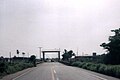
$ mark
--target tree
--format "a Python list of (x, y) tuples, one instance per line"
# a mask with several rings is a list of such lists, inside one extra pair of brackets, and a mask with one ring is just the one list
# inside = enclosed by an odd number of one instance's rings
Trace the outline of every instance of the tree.
[(19, 50), (17, 50), (17, 54), (19, 58)]
[(106, 64), (120, 64), (120, 28), (118, 29), (112, 30), (110, 31), (116, 33), (112, 36), (109, 36), (109, 42), (107, 43), (102, 43), (101, 46), (105, 49), (107, 49), (107, 53), (104, 60)]
[(30, 63), (31, 61), (36, 68), (36, 56), (35, 55), (31, 55), (30, 60), (29, 58)]
[(63, 56), (62, 54), (63, 60), (68, 60), (73, 56), (75, 55), (72, 50), (68, 51), (65, 49), (64, 52)]

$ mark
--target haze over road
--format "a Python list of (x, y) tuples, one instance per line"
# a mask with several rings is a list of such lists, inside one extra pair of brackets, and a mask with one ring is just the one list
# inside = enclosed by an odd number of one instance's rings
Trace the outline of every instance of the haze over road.
[(120, 80), (120, 79), (115, 78), (107, 76), (93, 72), (82, 69), (75, 67), (67, 66), (60, 63), (54, 62), (56, 63), (47, 63), (49, 62), (45, 63), (39, 65), (33, 70), (29, 72), (27, 72), (23, 75), (21, 76), (17, 76), (19, 77), (12, 79), (15, 80)]

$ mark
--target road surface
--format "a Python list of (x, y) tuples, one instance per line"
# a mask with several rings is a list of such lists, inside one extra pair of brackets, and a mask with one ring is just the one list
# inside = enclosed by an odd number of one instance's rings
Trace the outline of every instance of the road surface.
[(47, 63), (43, 63), (37, 66), (34, 70), (28, 71), (21, 75), (16, 77), (17, 78), (11, 79), (14, 80), (120, 80), (120, 79), (115, 78), (108, 76), (107, 76), (97, 73), (90, 71), (75, 67), (67, 66), (57, 62), (45, 62)]

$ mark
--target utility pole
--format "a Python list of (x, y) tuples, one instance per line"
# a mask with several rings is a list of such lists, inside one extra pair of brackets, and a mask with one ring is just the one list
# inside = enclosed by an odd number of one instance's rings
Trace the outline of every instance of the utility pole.
[(39, 48), (40, 56), (40, 61), (41, 59), (41, 51), (42, 47), (37, 47)]
[(10, 59), (10, 64), (11, 62), (11, 52), (9, 53)]
[(84, 56), (84, 52), (82, 52), (82, 56)]
[(78, 55), (78, 47), (77, 49), (77, 57)]
[(27, 53), (28, 57), (29, 59), (29, 53)]

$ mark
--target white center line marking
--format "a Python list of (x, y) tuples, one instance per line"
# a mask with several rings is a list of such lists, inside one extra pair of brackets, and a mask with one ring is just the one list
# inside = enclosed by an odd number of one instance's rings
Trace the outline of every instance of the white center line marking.
[(52, 80), (56, 80), (55, 79), (53, 71), (53, 66), (51, 69), (52, 76)]
[(57, 79), (58, 80), (59, 80), (58, 76)]
[(55, 69), (54, 72), (55, 73), (56, 73)]

